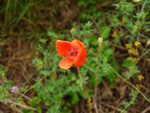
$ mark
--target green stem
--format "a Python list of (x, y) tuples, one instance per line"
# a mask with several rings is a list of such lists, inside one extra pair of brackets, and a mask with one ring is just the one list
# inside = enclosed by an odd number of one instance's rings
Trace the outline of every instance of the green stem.
[(95, 79), (95, 97), (97, 97), (97, 84), (99, 71), (100, 63), (100, 53), (101, 45), (100, 43), (98, 50), (98, 60), (97, 73)]
[[(84, 95), (84, 94), (86, 97), (88, 97), (87, 91), (85, 89), (86, 89), (84, 85), (83, 77), (82, 77), (79, 67), (77, 67), (78, 75), (80, 79), (80, 86), (82, 90)], [(85, 90), (85, 91), (84, 91)]]
[(98, 60), (97, 73), (95, 79), (95, 92), (94, 90), (95, 93), (93, 98), (95, 110), (96, 113), (98, 113), (98, 110), (96, 102), (97, 104), (97, 84), (99, 71), (100, 63), (100, 53), (101, 45), (100, 43), (98, 50)]
[(35, 84), (25, 91), (18, 99), (19, 100), (30, 90), (36, 86), (38, 84), (46, 77), (48, 76), (46, 75), (44, 76)]
[(80, 86), (82, 90), (84, 89), (83, 86), (83, 80), (79, 67), (77, 67), (78, 75), (80, 79)]

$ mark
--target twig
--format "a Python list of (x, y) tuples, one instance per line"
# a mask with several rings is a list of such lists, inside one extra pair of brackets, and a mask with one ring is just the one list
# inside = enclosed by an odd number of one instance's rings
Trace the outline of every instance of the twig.
[[(24, 109), (28, 109), (37, 110), (35, 108), (24, 105), (23, 105), (19, 103), (17, 103), (12, 100), (8, 98), (5, 98), (5, 99), (7, 103), (17, 105)], [(2, 102), (1, 99), (0, 101)]]
[(149, 109), (150, 111), (150, 106), (148, 107), (144, 110), (140, 113), (146, 113)]
[(106, 104), (103, 102), (100, 103), (103, 104), (105, 106), (109, 107), (109, 108), (117, 110), (117, 108), (111, 105), (107, 104)]

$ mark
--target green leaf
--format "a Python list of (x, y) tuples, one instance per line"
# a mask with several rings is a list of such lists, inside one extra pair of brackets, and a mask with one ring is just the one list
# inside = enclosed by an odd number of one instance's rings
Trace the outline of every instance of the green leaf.
[(71, 98), (71, 102), (73, 105), (77, 104), (78, 100), (79, 102), (79, 98), (77, 94), (78, 93), (72, 93)]
[(84, 92), (81, 90), (79, 91), (81, 92), (79, 92), (82, 97), (82, 98), (86, 99), (90, 97), (93, 97), (94, 94), (92, 90), (88, 89), (85, 89)]
[(44, 104), (47, 106), (50, 106), (50, 101), (48, 100), (46, 101), (45, 102)]
[(39, 103), (41, 102), (41, 98), (40, 98), (36, 96), (34, 96), (33, 99), (34, 102), (38, 104)]
[(88, 8), (87, 13), (92, 13), (96, 12), (96, 7), (94, 6), (92, 6)]
[(117, 61), (117, 60), (113, 59), (111, 64), (118, 73), (120, 68)]
[(77, 79), (77, 75), (76, 74), (71, 72), (72, 73), (68, 73), (70, 74), (68, 75), (70, 79), (74, 81), (75, 80)]
[(111, 28), (107, 26), (106, 26), (102, 28), (100, 32), (100, 37), (102, 37), (104, 39), (108, 38), (110, 34)]
[(32, 110), (23, 110), (23, 113), (34, 113), (34, 111)]
[(108, 48), (108, 49), (105, 50), (104, 53), (106, 56), (109, 56), (113, 54), (113, 49)]
[[(96, 80), (95, 82), (96, 75), (94, 75), (90, 76), (90, 80), (89, 78), (90, 83), (93, 88), (95, 87), (95, 84)], [(102, 80), (103, 79), (99, 76), (101, 75), (98, 75), (97, 86), (100, 85), (100, 84)]]
[(87, 14), (85, 13), (81, 13), (79, 16), (80, 20), (83, 21), (87, 18)]
[(134, 63), (126, 59), (124, 60), (122, 65), (126, 68), (128, 68), (134, 64)]
[(36, 108), (38, 112), (38, 113), (42, 113), (42, 111), (41, 106), (38, 106), (37, 104)]
[(96, 36), (91, 36), (90, 38), (90, 42), (92, 46), (98, 46), (99, 42), (98, 44), (98, 40)]

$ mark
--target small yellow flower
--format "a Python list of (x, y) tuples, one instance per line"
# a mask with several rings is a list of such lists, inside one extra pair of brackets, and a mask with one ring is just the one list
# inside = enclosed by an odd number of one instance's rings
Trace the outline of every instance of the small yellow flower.
[(119, 19), (116, 19), (117, 24), (121, 26), (122, 25), (123, 25), (126, 20), (125, 17), (122, 17), (122, 21), (119, 21)]
[(135, 31), (139, 28), (135, 25), (134, 28)]
[(129, 54), (132, 54), (136, 56), (137, 54), (138, 56), (138, 51), (135, 49), (134, 48), (130, 48), (128, 51)]
[(137, 41), (133, 44), (137, 47), (139, 47), (141, 44), (141, 42)]
[(137, 85), (136, 83), (136, 86), (139, 90), (142, 86), (138, 84)]
[(11, 104), (11, 107), (16, 107), (16, 105), (15, 104)]
[(7, 104), (7, 101), (4, 101), (4, 104)]
[(131, 44), (125, 44), (126, 49), (130, 49), (131, 48)]
[(145, 78), (143, 76), (143, 75), (138, 75), (139, 82), (140, 81)]
[(114, 36), (114, 38), (118, 36), (115, 30), (112, 35), (113, 38)]
[(132, 61), (130, 62), (135, 62), (135, 63), (139, 61), (139, 58), (128, 57), (127, 60)]
[(132, 61), (133, 57), (128, 57), (127, 60)]
[(133, 53), (133, 55), (137, 56), (138, 55), (138, 51), (136, 49)]
[(138, 51), (136, 49), (132, 48), (130, 48), (129, 50), (128, 48), (128, 53), (131, 54), (136, 55), (134, 56), (138, 55)]

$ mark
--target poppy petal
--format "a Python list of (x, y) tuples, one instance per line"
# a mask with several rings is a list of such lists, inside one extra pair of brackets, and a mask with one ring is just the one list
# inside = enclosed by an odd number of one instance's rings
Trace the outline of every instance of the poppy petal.
[(69, 55), (72, 48), (71, 43), (68, 41), (63, 41), (59, 40), (56, 42), (56, 46), (57, 50), (59, 56), (65, 56)]
[(75, 67), (83, 66), (86, 61), (87, 52), (86, 51), (86, 46), (83, 44), (84, 43), (79, 40), (75, 39), (71, 42), (71, 44), (75, 54), (74, 63)]
[(59, 67), (63, 69), (67, 69), (71, 67), (73, 64), (74, 56), (68, 56), (64, 58), (59, 62)]
[(84, 48), (80, 51), (81, 52), (77, 54), (74, 59), (74, 63), (75, 67), (83, 66), (85, 64), (86, 60), (87, 53), (85, 48)]

